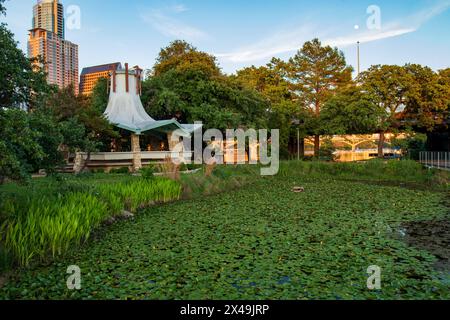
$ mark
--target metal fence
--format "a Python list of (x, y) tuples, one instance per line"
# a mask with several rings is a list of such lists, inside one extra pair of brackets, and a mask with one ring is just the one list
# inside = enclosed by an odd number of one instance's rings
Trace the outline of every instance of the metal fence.
[(433, 168), (445, 170), (450, 170), (450, 152), (420, 152), (420, 155), (419, 162), (430, 168)]

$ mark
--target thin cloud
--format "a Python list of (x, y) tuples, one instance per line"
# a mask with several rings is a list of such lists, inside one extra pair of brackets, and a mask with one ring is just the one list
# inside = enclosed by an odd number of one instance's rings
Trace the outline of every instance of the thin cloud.
[[(207, 38), (207, 34), (201, 30), (185, 23), (180, 20), (173, 17), (167, 14), (163, 10), (152, 9), (145, 13), (141, 14), (141, 19), (146, 23), (150, 25), (162, 34), (168, 37), (172, 37), (181, 38), (189, 40), (196, 40), (200, 39)], [(183, 10), (180, 6), (177, 10)], [(177, 9), (172, 8), (174, 12)], [(187, 9), (183, 7), (185, 12)], [(178, 11), (179, 13), (183, 11)]]
[(229, 53), (222, 53), (216, 54), (216, 56), (230, 62), (236, 63), (253, 62), (262, 61), (277, 55), (290, 53), (295, 51), (306, 41), (316, 37), (323, 39), (323, 43), (328, 45), (340, 47), (342, 48), (353, 45), (358, 41), (365, 43), (396, 37), (415, 32), (424, 24), (431, 19), (441, 14), (450, 8), (450, 0), (446, 0), (440, 2), (435, 6), (417, 13), (406, 18), (386, 24), (379, 30), (372, 30), (339, 36), (331, 37), (318, 26), (308, 25), (302, 26), (295, 31), (282, 32), (273, 35), (254, 44)]
[(312, 25), (304, 25), (293, 31), (285, 32), (280, 32), (262, 40), (259, 42), (231, 53), (218, 53), (214, 55), (216, 56), (232, 62), (238, 63), (252, 61), (259, 61), (281, 54), (297, 50), (301, 44), (313, 34), (316, 27)]
[(170, 9), (176, 13), (180, 13), (188, 11), (188, 9), (185, 5), (181, 4), (177, 4), (173, 6)]
[(334, 46), (339, 47), (345, 47), (353, 45), (359, 41), (361, 43), (365, 43), (396, 37), (417, 31), (417, 29), (413, 28), (401, 28), (397, 29), (387, 30), (385, 31), (381, 30), (377, 32), (370, 32), (361, 34), (342, 37), (338, 37), (330, 39), (326, 39), (322, 42), (326, 45)]

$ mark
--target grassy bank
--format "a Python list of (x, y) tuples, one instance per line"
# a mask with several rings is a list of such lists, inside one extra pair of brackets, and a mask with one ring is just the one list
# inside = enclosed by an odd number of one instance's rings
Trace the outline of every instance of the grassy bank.
[(369, 181), (392, 182), (418, 184), (426, 188), (439, 189), (444, 191), (449, 190), (450, 184), (450, 172), (444, 171), (427, 169), (417, 162), (408, 160), (398, 161), (371, 160), (366, 162), (354, 163), (309, 162), (295, 161), (283, 162), (280, 169), (280, 174), (285, 176), (294, 173), (300, 176), (325, 176), (341, 180)]

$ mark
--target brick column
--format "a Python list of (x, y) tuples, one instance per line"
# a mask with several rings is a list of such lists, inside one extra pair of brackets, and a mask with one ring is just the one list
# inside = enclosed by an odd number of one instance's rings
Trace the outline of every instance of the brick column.
[(132, 171), (135, 172), (139, 171), (142, 167), (141, 152), (139, 139), (139, 135), (135, 134), (131, 134), (131, 146), (133, 154), (133, 166)]

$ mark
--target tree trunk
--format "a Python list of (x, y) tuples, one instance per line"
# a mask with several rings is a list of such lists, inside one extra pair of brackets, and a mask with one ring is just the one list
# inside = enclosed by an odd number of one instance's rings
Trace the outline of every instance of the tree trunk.
[(300, 141), (300, 158), (303, 159), (304, 159), (305, 155), (305, 145), (304, 138), (301, 138)]
[(384, 149), (385, 136), (384, 132), (382, 132), (379, 134), (378, 151), (378, 158), (383, 159), (384, 159), (384, 153), (383, 149)]
[[(320, 137), (319, 135), (315, 135), (314, 144), (314, 156), (317, 158), (319, 158), (320, 154)], [(315, 105), (315, 109), (316, 117), (319, 118), (320, 118), (321, 109), (320, 102), (317, 100), (316, 99)], [(319, 92), (319, 88), (317, 88), (316, 92)]]
[(320, 148), (320, 136), (318, 135), (315, 136), (314, 145), (314, 156), (317, 158), (319, 158)]

